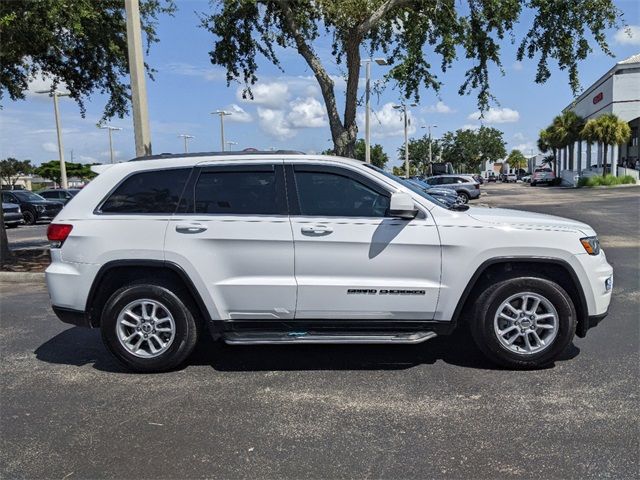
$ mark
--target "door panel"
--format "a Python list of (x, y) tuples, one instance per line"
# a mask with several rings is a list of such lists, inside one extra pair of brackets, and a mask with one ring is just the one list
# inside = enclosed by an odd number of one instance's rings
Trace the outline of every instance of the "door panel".
[[(351, 193), (333, 191), (331, 184), (324, 184), (318, 175), (316, 187), (299, 172), (312, 168), (296, 166), (291, 176), (296, 178), (298, 205), (293, 209), (299, 212), (291, 218), (295, 250), (295, 270), (298, 292), (296, 319), (368, 319), (429, 320), (433, 318), (437, 303), (440, 281), (440, 244), (437, 230), (431, 217), (424, 213), (410, 221), (380, 216), (329, 216), (305, 215), (307, 210), (319, 214), (323, 207), (336, 214), (342, 211), (365, 215), (378, 215), (385, 201), (375, 195), (383, 193), (364, 178), (353, 178), (354, 172), (345, 172), (354, 181), (365, 182)], [(361, 186), (372, 189), (373, 193), (361, 194)], [(320, 201), (314, 201), (313, 192), (317, 186)], [(327, 173), (342, 174), (334, 168)], [(342, 181), (339, 186), (343, 190), (347, 188)], [(325, 198), (334, 195), (330, 202)], [(317, 167), (319, 171), (327, 168)]]
[(210, 168), (203, 168), (185, 196), (194, 191), (193, 201), (185, 207), (186, 212), (176, 214), (169, 222), (165, 241), (166, 260), (179, 262), (209, 295), (205, 300), (214, 319), (230, 320), (249, 319), (290, 319), (294, 317), (296, 298), (296, 284), (294, 276), (294, 258), (291, 226), (286, 212), (283, 168), (279, 165), (260, 165), (240, 168), (231, 166)]

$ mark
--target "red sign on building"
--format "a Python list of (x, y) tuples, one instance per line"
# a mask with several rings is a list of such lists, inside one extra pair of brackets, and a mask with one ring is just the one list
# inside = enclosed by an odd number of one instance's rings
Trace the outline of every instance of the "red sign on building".
[(603, 98), (603, 93), (601, 92), (594, 96), (592, 101), (594, 105), (595, 104), (599, 103)]

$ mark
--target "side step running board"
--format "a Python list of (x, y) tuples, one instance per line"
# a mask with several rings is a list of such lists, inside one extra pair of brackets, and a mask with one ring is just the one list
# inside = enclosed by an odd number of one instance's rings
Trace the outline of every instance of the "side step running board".
[(296, 332), (228, 332), (223, 335), (225, 343), (233, 345), (266, 344), (386, 344), (418, 344), (438, 336), (435, 332), (429, 331), (422, 332), (384, 333), (367, 334), (363, 333), (356, 334), (352, 333), (318, 333)]

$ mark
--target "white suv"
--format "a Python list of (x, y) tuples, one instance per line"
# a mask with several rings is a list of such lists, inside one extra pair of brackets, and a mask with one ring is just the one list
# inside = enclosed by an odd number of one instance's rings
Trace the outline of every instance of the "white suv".
[(575, 333), (580, 336), (606, 315), (611, 296), (612, 272), (592, 228), (583, 223), (551, 216), (509, 210), (461, 206), (447, 208), (420, 189), (375, 167), (344, 158), (274, 152), (259, 152), (241, 155), (215, 154), (159, 155), (107, 167), (61, 211), (49, 228), (52, 262), (45, 274), (54, 311), (62, 321), (101, 329), (105, 344), (116, 357), (134, 371), (159, 371), (174, 368), (186, 359), (204, 330), (230, 344), (369, 343), (415, 344), (453, 331), (456, 326), (469, 328), (480, 349), (494, 361), (509, 367), (534, 367), (550, 363), (570, 344)]

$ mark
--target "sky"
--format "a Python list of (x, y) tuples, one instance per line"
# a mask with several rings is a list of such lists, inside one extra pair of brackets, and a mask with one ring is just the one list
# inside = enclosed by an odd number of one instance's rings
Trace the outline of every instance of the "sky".
[[(184, 147), (180, 134), (193, 135), (188, 147), (191, 152), (220, 150), (219, 117), (209, 113), (222, 108), (233, 113), (225, 119), (225, 134), (228, 148), (291, 149), (315, 154), (332, 147), (326, 113), (318, 85), (303, 59), (292, 49), (279, 51), (283, 72), (258, 57), (258, 83), (253, 87), (254, 101), (242, 98), (242, 85), (236, 82), (227, 87), (224, 70), (210, 63), (208, 53), (215, 43), (212, 34), (199, 27), (198, 13), (210, 11), (206, 0), (177, 0), (178, 10), (173, 17), (161, 17), (158, 27), (159, 43), (153, 45), (146, 60), (157, 72), (147, 84), (153, 153), (181, 153)], [(566, 72), (552, 65), (552, 76), (544, 85), (534, 83), (536, 60), (516, 61), (516, 45), (506, 38), (501, 44), (504, 75), (496, 68), (491, 69), (491, 88), (496, 100), (480, 121), (475, 94), (459, 97), (458, 90), (469, 64), (462, 58), (446, 73), (438, 75), (443, 84), (439, 93), (421, 88), (419, 105), (410, 109), (410, 137), (420, 137), (426, 133), (425, 125), (433, 125), (432, 134), (435, 139), (445, 132), (462, 128), (477, 128), (481, 123), (503, 130), (508, 152), (516, 147), (527, 155), (538, 152), (535, 146), (538, 132), (573, 99)], [(0, 118), (0, 158), (13, 157), (32, 160), (35, 165), (58, 158), (52, 99), (33, 93), (48, 86), (46, 79), (32, 80), (26, 100), (14, 102), (4, 98)], [(98, 93), (88, 100), (86, 117), (82, 119), (78, 106), (70, 99), (60, 98), (65, 160), (86, 163), (109, 163), (108, 132), (96, 128), (107, 99)], [(623, 0), (615, 2), (623, 12), (627, 30), (610, 30), (606, 35), (615, 58), (608, 57), (597, 48), (579, 67), (582, 87), (587, 88), (617, 62), (640, 52), (640, 0)], [(402, 115), (391, 106), (403, 100), (390, 84), (380, 95), (372, 95), (371, 142), (381, 144), (391, 159), (388, 167), (400, 164), (396, 150), (404, 144)], [(109, 124), (123, 129), (113, 133), (115, 161), (125, 161), (136, 156), (131, 117), (110, 120)], [(344, 96), (344, 72), (332, 61), (328, 39), (322, 38), (315, 46), (329, 73), (335, 78), (338, 99)], [(373, 63), (372, 81), (382, 78), (388, 68)], [(521, 39), (530, 19), (525, 16), (514, 32), (516, 39)], [(359, 134), (364, 135), (364, 107), (358, 109)], [(359, 96), (364, 95), (364, 72), (362, 68)], [(433, 58), (432, 65), (439, 65), (439, 58)]]

